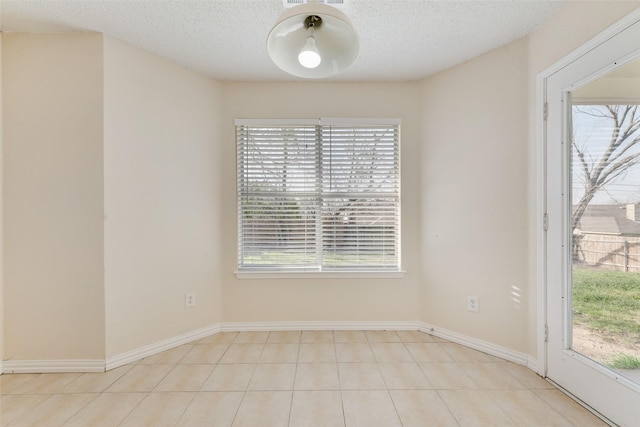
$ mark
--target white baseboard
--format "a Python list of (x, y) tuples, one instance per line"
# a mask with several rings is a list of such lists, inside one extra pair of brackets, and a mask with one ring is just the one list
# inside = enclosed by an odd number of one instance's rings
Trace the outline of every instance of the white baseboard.
[(538, 362), (538, 359), (533, 357), (534, 356), (527, 355), (527, 361), (526, 366), (530, 369), (535, 373), (543, 377), (545, 376), (544, 373), (540, 372), (541, 368)]
[(249, 331), (295, 331), (304, 330), (308, 331), (329, 330), (419, 330), (420, 322), (408, 321), (283, 321), (281, 322), (226, 322), (221, 324), (221, 331), (226, 332)]
[(538, 361), (530, 355), (523, 353), (422, 322), (410, 321), (294, 321), (292, 322), (228, 322), (212, 325), (192, 331), (129, 351), (103, 360), (68, 360), (8, 361), (0, 362), (0, 373), (42, 373), (65, 372), (102, 372), (122, 366), (199, 339), (221, 332), (252, 331), (334, 330), (415, 330), (431, 334), (437, 337), (469, 347), (508, 361), (525, 366), (538, 373)]
[(2, 371), (4, 374), (23, 373), (62, 373), (95, 372), (105, 372), (105, 361), (97, 359), (63, 359), (61, 360), (5, 360), (2, 364)]
[(421, 322), (411, 321), (354, 321), (341, 321), (335, 322), (317, 321), (309, 322), (230, 322), (222, 323), (220, 328), (221, 332), (242, 331), (276, 331), (299, 330), (418, 330), (483, 352), (508, 361), (528, 367), (537, 373), (537, 360), (530, 355), (516, 351), (481, 340)]
[(193, 341), (219, 332), (221, 331), (220, 324), (215, 324), (209, 326), (185, 333), (178, 336), (174, 337), (141, 347), (121, 354), (110, 357), (106, 359), (106, 369), (107, 371), (142, 359)]
[(431, 334), (437, 337), (466, 346), (499, 358), (528, 367), (537, 373), (537, 362), (532, 356), (488, 342), (424, 323), (421, 323), (420, 331)]

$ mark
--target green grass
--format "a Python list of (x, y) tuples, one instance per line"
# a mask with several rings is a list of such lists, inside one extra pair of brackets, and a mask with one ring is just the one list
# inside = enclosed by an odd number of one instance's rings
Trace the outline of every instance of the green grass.
[[(640, 273), (603, 271), (574, 266), (573, 273), (573, 310), (574, 322), (604, 336), (614, 336), (619, 340), (630, 346), (640, 347)], [(636, 356), (628, 356), (636, 359)]]
[(607, 362), (608, 366), (614, 369), (640, 369), (640, 357), (633, 356), (627, 355), (620, 355)]
[[(314, 254), (310, 254), (302, 256), (284, 251), (266, 251), (261, 253), (245, 254), (244, 260), (244, 265), (263, 266), (277, 265), (286, 266), (298, 266), (313, 265), (318, 263)], [(376, 253), (370, 254), (354, 251), (345, 251), (343, 252), (325, 252), (322, 262), (324, 266), (336, 267), (341, 266), (360, 266), (364, 265), (377, 266), (394, 266), (394, 258), (386, 258)]]

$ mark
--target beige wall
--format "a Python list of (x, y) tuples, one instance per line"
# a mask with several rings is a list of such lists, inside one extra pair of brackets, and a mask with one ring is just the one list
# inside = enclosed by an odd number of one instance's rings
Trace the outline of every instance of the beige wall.
[(2, 362), (4, 359), (4, 303), (4, 265), (3, 244), (4, 240), (3, 233), (4, 229), (3, 210), (4, 202), (3, 187), (3, 178), (4, 174), (3, 155), (4, 148), (3, 147), (3, 117), (2, 106), (3, 102), (2, 83), (2, 51), (3, 35), (0, 31), (0, 373), (3, 371), (2, 366)]
[[(428, 323), (536, 356), (537, 352), (536, 199), (537, 195), (536, 166), (536, 75), (571, 52), (639, 6), (640, 2), (570, 2), (567, 6), (530, 37), (508, 45), (426, 79), (423, 85), (424, 107), (422, 113), (424, 118), (421, 185), (422, 201), (422, 244), (424, 273), (422, 319)], [(467, 294), (480, 296), (480, 313), (467, 312), (465, 305)]]
[[(521, 40), (427, 79), (423, 85), (421, 181), (422, 274), (425, 297), (421, 310), (421, 320), (440, 327), (520, 351), (526, 350), (526, 338), (527, 306), (523, 293), (527, 285), (527, 244), (526, 221), (529, 207), (527, 203), (527, 40)], [(466, 310), (466, 296), (479, 296), (481, 310), (477, 313)]]
[[(107, 357), (221, 322), (221, 308), (219, 278), (220, 264), (219, 243), (220, 228), (219, 161), (215, 148), (220, 145), (219, 127), (220, 107), (219, 84), (208, 78), (105, 36), (105, 142), (104, 147), (105, 193), (105, 265)], [(196, 292), (196, 307), (186, 309), (184, 301), (186, 292)]]
[(640, 78), (636, 77), (604, 77), (576, 90), (572, 91), (572, 102), (590, 102), (600, 99), (604, 102), (640, 102)]
[(102, 359), (104, 355), (103, 210), (102, 119), (103, 115), (102, 36), (3, 34), (4, 167), (5, 263), (5, 359)]
[[(5, 235), (5, 360), (102, 359), (221, 322), (218, 240), (219, 217), (216, 145), (219, 139), (220, 96), (217, 82), (101, 35), (36, 35), (12, 34), (3, 36), (4, 137), (5, 219), (8, 231)], [(184, 293), (196, 291), (197, 307), (184, 309)]]
[[(4, 359), (64, 359), (109, 357), (219, 322), (288, 321), (420, 321), (536, 356), (536, 107), (535, 75), (640, 5), (636, 2), (571, 2), (533, 35), (416, 83), (218, 83), (114, 40), (97, 35), (3, 35), (2, 50), (3, 71), (5, 259)], [(402, 239), (404, 279), (236, 279), (235, 146), (233, 118), (332, 117), (393, 117), (402, 119)], [(480, 296), (480, 313), (466, 311), (466, 295)], [(197, 292), (197, 307), (184, 309), (184, 292)]]
[[(338, 84), (334, 83), (225, 83), (223, 87), (222, 138), (218, 154), (223, 163), (218, 178), (223, 186), (219, 202), (222, 208), (222, 248), (221, 271), (223, 287), (223, 320), (229, 322), (274, 321), (365, 321), (416, 320), (418, 315), (420, 284), (420, 243), (416, 231), (419, 227), (418, 212), (420, 194), (418, 178), (420, 143), (420, 106), (419, 83)], [(403, 266), (407, 273), (403, 279), (236, 279), (234, 273), (236, 266), (237, 242), (235, 176), (235, 118), (317, 118), (322, 117), (385, 117), (402, 119), (402, 246)]]
[(533, 83), (535, 76), (587, 42), (640, 6), (640, 1), (569, 1), (566, 6), (555, 14), (539, 29), (529, 37), (530, 50), (529, 67)]

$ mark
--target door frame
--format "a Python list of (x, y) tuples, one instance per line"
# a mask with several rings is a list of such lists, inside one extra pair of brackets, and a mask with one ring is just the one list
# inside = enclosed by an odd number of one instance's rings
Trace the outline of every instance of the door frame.
[[(548, 368), (548, 318), (549, 312), (547, 271), (547, 235), (546, 231), (548, 223), (547, 212), (547, 108), (547, 81), (552, 76), (580, 59), (588, 59), (590, 54), (594, 57), (599, 54), (599, 47), (625, 30), (640, 21), (640, 8), (638, 8), (562, 59), (537, 75), (536, 82), (536, 129), (538, 130), (536, 138), (536, 164), (537, 184), (536, 207), (536, 249), (537, 263), (536, 267), (537, 283), (537, 373), (547, 378)], [(605, 69), (601, 69), (599, 73), (603, 75), (617, 67), (617, 62), (613, 62)], [(577, 86), (582, 82), (574, 82)], [(588, 80), (594, 79), (593, 74)], [(623, 60), (622, 57), (615, 60)]]

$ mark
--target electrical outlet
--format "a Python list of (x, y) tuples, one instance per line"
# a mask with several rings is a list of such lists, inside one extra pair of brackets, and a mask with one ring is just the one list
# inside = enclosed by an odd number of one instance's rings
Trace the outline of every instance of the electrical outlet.
[(479, 297), (475, 296), (467, 296), (467, 310), (475, 312), (479, 312)]
[(196, 297), (195, 292), (189, 292), (185, 293), (185, 307), (188, 308), (194, 307), (196, 303)]

